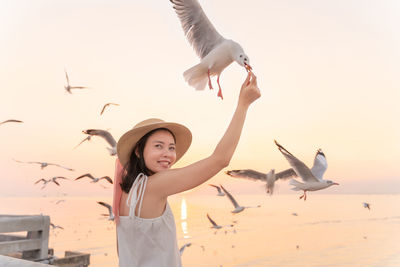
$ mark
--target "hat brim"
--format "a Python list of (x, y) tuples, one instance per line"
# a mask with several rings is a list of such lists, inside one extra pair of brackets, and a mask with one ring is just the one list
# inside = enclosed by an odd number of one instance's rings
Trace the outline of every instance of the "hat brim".
[(118, 158), (121, 164), (125, 167), (129, 160), (133, 149), (136, 144), (144, 135), (153, 130), (160, 128), (165, 128), (169, 130), (173, 133), (175, 137), (176, 155), (176, 162), (183, 156), (190, 146), (192, 139), (192, 135), (189, 129), (181, 124), (169, 122), (160, 122), (135, 128), (125, 133), (119, 140), (117, 144), (117, 152)]

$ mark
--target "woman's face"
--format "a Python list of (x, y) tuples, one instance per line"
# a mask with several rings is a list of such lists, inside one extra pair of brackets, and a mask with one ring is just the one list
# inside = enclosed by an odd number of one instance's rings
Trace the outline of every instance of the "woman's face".
[(175, 163), (176, 159), (175, 143), (173, 135), (169, 132), (165, 130), (158, 130), (148, 137), (147, 141), (144, 148), (143, 154), (146, 167), (150, 170), (155, 173), (168, 169)]

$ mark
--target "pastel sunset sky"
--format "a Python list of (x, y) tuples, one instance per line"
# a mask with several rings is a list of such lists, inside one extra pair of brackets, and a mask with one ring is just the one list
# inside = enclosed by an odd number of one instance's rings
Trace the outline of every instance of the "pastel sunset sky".
[[(96, 137), (74, 149), (85, 136), (82, 129), (108, 129), (117, 140), (138, 122), (153, 117), (185, 124), (194, 133), (192, 146), (176, 167), (184, 166), (209, 155), (222, 136), (233, 114), (240, 87), (246, 76), (246, 71), (235, 62), (222, 73), (221, 80), (224, 100), (217, 98), (217, 90), (196, 91), (184, 82), (182, 72), (200, 62), (184, 35), (179, 21), (169, 1), (106, 0), (4, 0), (0, 4), (0, 120), (17, 119), (25, 122), (0, 125), (1, 152), (0, 157), (1, 181), (0, 196), (78, 195), (112, 194), (111, 187), (105, 183), (106, 189), (87, 180), (62, 182), (61, 188), (52, 184), (43, 189), (33, 184), (36, 180), (61, 175), (73, 179), (85, 173), (91, 173), (95, 176), (113, 175), (115, 158), (108, 155), (105, 141)], [(227, 170), (249, 168), (264, 172), (274, 168), (279, 171), (290, 166), (273, 143), (274, 138), (296, 156), (310, 166), (319, 147), (326, 153), (329, 166), (324, 176), (341, 184), (322, 193), (400, 193), (400, 104), (400, 29), (400, 2), (393, 0), (375, 1), (355, 0), (337, 1), (201, 0), (200, 4), (220, 34), (241, 44), (248, 56), (258, 80), (262, 96), (250, 109), (238, 148)], [(209, 182), (222, 183), (237, 193), (264, 192), (261, 183), (233, 179), (221, 172)], [(74, 172), (51, 166), (41, 170), (38, 165), (16, 163), (13, 159), (24, 161), (46, 161), (74, 168)], [(71, 84), (91, 87), (86, 90), (76, 90), (70, 95), (64, 89), (65, 79), (64, 68), (68, 71)], [(280, 183), (278, 193), (291, 193), (287, 183)], [(113, 101), (121, 106), (111, 106), (100, 116), (102, 105)], [(204, 185), (194, 191), (201, 193), (213, 192), (210, 187)]]

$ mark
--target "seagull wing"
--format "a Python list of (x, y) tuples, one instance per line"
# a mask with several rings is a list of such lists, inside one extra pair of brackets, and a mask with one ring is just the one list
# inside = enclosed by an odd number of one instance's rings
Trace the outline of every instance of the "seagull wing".
[(300, 176), (304, 182), (319, 182), (319, 180), (315, 177), (311, 171), (303, 162), (299, 160), (282, 146), (276, 141), (275, 142), (275, 143), (280, 151), (288, 161), (291, 166), (298, 176)]
[(99, 179), (106, 179), (109, 183), (113, 184), (113, 183), (112, 179), (108, 176), (104, 176)]
[(280, 179), (285, 180), (292, 178), (294, 178), (298, 177), (298, 176), (294, 170), (293, 168), (289, 168), (289, 169), (282, 171), (278, 173), (276, 173), (276, 180)]
[(235, 208), (240, 207), (236, 200), (233, 197), (221, 184), (220, 186), (222, 190), (223, 190), (234, 206)]
[(84, 132), (90, 135), (97, 135), (103, 138), (113, 147), (115, 147), (117, 143), (116, 142), (112, 135), (107, 131), (98, 129), (89, 129), (85, 131)]
[(66, 69), (65, 72), (67, 83), (68, 86), (69, 84), (69, 79)]
[(14, 122), (22, 123), (22, 121), (18, 120), (10, 119), (5, 121), (4, 121), (0, 123), (0, 125), (5, 123)]
[(200, 58), (203, 58), (212, 50), (219, 44), (225, 40), (216, 30), (205, 14), (203, 10), (197, 0), (170, 0), (181, 22), (181, 25), (186, 36), (189, 42), (192, 46), (196, 53)]
[(84, 139), (76, 146), (75, 145), (74, 149), (80, 145), (85, 141), (90, 140), (91, 136), (90, 135), (88, 136)]
[(101, 111), (100, 115), (102, 115), (105, 109), (109, 104), (110, 103), (108, 103), (104, 105)]
[(51, 163), (48, 163), (48, 165), (51, 165), (63, 168), (70, 171), (75, 171), (72, 169), (58, 164)]
[(36, 184), (42, 181), (45, 182), (46, 182), (46, 180), (42, 178), (42, 179), (36, 181), (34, 184)]
[(222, 192), (220, 187), (212, 184), (209, 184), (209, 186), (215, 187), (218, 191), (218, 193), (221, 193)]
[(244, 178), (259, 181), (265, 181), (267, 178), (266, 174), (250, 169), (245, 169), (243, 170), (235, 170), (227, 171), (226, 174), (236, 178)]
[(325, 155), (320, 148), (318, 150), (315, 156), (313, 167), (311, 168), (311, 172), (312, 172), (314, 176), (320, 180), (322, 180), (322, 178), (328, 166), (327, 161)]
[(112, 213), (112, 209), (111, 205), (108, 204), (104, 202), (98, 201), (97, 203), (107, 208), (109, 212), (109, 216), (110, 215), (114, 214)]
[(89, 173), (87, 173), (85, 174), (80, 176), (74, 179), (76, 180), (86, 177), (88, 177), (92, 179), (92, 180), (96, 179)]
[(210, 218), (209, 214), (207, 214), (207, 217), (209, 221), (210, 221), (213, 226), (218, 226), (215, 222), (215, 221)]

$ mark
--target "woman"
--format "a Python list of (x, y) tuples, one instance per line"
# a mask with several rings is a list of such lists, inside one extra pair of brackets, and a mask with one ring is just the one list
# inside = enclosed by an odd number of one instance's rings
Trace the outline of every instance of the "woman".
[(169, 267), (182, 266), (177, 245), (175, 221), (167, 200), (168, 196), (188, 190), (200, 185), (208, 180), (229, 164), (238, 143), (248, 108), (260, 95), (256, 78), (250, 71), (242, 86), (236, 110), (228, 128), (212, 154), (208, 157), (182, 168), (170, 169), (173, 164), (182, 157), (189, 147), (192, 139), (191, 133), (185, 126), (175, 123), (170, 123), (157, 119), (146, 120), (134, 126), (134, 128), (123, 135), (117, 143), (117, 157), (113, 209), (117, 225), (117, 239), (119, 258), (119, 266), (159, 267), (164, 266)]

